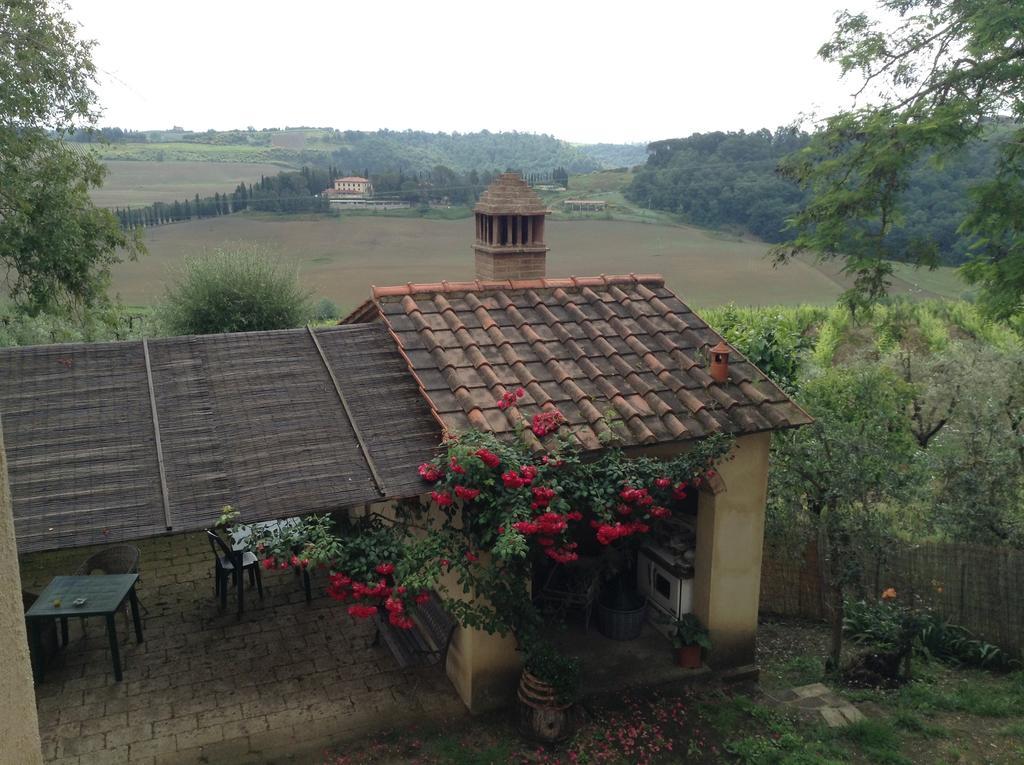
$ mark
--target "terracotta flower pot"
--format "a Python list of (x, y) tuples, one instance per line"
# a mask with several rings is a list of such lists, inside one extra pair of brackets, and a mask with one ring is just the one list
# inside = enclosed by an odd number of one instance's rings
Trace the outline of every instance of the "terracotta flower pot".
[(696, 669), (701, 667), (701, 646), (697, 645), (689, 645), (676, 648), (676, 662), (679, 667), (689, 669)]
[(520, 731), (527, 737), (545, 743), (553, 743), (569, 737), (573, 732), (572, 703), (558, 703), (553, 687), (524, 670), (522, 673), (517, 693), (518, 701), (518, 715)]

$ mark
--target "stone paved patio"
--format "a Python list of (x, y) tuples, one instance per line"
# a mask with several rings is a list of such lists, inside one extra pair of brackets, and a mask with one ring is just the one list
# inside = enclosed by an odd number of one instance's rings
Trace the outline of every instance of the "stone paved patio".
[[(142, 540), (139, 597), (149, 613), (144, 615), (145, 643), (138, 645), (123, 619), (118, 619), (125, 681), (114, 683), (103, 620), (88, 620), (85, 635), (73, 620), (69, 646), (60, 653), (36, 691), (44, 755), (50, 763), (85, 765), (92, 763), (315, 763), (324, 748), (355, 736), (416, 721), (462, 718), (465, 710), (443, 672), (435, 667), (412, 672), (400, 670), (386, 648), (372, 645), (373, 623), (352, 621), (341, 605), (325, 597), (315, 576), (313, 603), (306, 604), (298, 578), (288, 571), (264, 574), (265, 600), (258, 600), (255, 589), (246, 591), (246, 614), (236, 619), (234, 593), (229, 596), (227, 613), (219, 613), (213, 592), (212, 553), (204, 536), (194, 534)], [(23, 586), (38, 593), (54, 575), (72, 573), (91, 549), (35, 554), (22, 561)]]

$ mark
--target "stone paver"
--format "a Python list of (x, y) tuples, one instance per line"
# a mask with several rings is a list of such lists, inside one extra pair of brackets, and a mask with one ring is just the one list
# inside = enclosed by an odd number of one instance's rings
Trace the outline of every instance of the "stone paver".
[[(144, 613), (145, 643), (138, 645), (120, 617), (118, 624), (125, 681), (114, 683), (103, 622), (91, 620), (85, 632), (72, 620), (70, 645), (59, 654), (36, 693), (44, 755), (49, 764), (138, 763), (143, 765), (228, 762), (251, 763), (304, 754), (312, 757), (336, 742), (408, 722), (464, 716), (464, 710), (449, 682), (437, 667), (412, 672), (400, 670), (386, 648), (372, 645), (373, 624), (353, 621), (343, 607), (322, 595), (322, 582), (314, 575), (314, 600), (307, 605), (299, 582), (290, 571), (264, 574), (265, 599), (260, 602), (254, 589), (246, 591), (246, 612), (237, 619), (233, 592), (226, 613), (219, 613), (213, 592), (212, 555), (204, 536), (191, 534), (137, 542), (141, 552), (139, 597), (149, 613)], [(22, 565), (23, 586), (38, 591), (55, 575), (73, 572), (91, 549), (29, 555)]]
[(821, 682), (798, 687), (791, 689), (797, 698), (808, 698), (821, 696), (830, 693), (830, 689)]
[(784, 705), (821, 718), (830, 727), (841, 727), (866, 719), (864, 714), (852, 704), (834, 693), (830, 688), (821, 682), (793, 688), (775, 695), (776, 700)]
[(824, 719), (826, 723), (829, 727), (844, 727), (848, 722), (838, 709), (830, 707), (824, 707), (819, 710), (820, 714)]

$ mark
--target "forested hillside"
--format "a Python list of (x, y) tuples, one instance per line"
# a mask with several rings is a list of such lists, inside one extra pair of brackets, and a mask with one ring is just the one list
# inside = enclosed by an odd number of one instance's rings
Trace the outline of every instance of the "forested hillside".
[(373, 133), (354, 131), (335, 131), (324, 137), (324, 141), (338, 146), (331, 153), (332, 161), (343, 167), (364, 167), (372, 173), (386, 171), (416, 172), (429, 170), (440, 164), (457, 172), (514, 169), (527, 173), (549, 171), (558, 165), (574, 173), (583, 173), (598, 169), (600, 165), (581, 150), (551, 136), (520, 133), (429, 133), (421, 131), (380, 131)]
[(602, 169), (609, 169), (632, 168), (645, 162), (647, 157), (646, 148), (643, 144), (620, 144), (598, 143), (596, 144), (582, 144), (577, 147), (589, 157), (599, 163)]
[[(806, 146), (810, 136), (805, 133), (782, 129), (752, 132), (695, 134), (687, 138), (665, 140), (649, 144), (647, 162), (637, 173), (625, 193), (630, 200), (641, 205), (676, 213), (697, 226), (739, 228), (772, 243), (783, 240), (785, 220), (796, 211), (804, 196), (795, 185), (777, 175), (775, 169), (781, 158)], [(1008, 134), (1003, 128), (993, 127), (984, 141), (974, 142), (942, 166), (928, 160), (920, 162), (904, 195), (900, 222), (892, 234), (892, 246), (909, 260), (916, 241), (931, 240), (937, 245), (942, 263), (953, 265), (963, 263), (970, 242), (956, 233), (967, 207), (970, 187), (991, 174), (997, 146)]]
[(103, 159), (163, 161), (239, 161), (278, 162), (297, 166), (307, 164), (325, 166), (329, 164), (359, 173), (419, 173), (429, 171), (440, 165), (461, 173), (503, 171), (511, 168), (527, 173), (548, 172), (562, 166), (572, 173), (584, 173), (608, 167), (632, 166), (645, 160), (643, 146), (609, 144), (575, 145), (548, 135), (511, 132), (435, 133), (420, 131), (344, 131), (320, 128), (301, 128), (191, 132), (183, 130), (136, 131), (104, 127), (93, 134), (82, 133), (75, 136), (76, 141), (95, 144)]

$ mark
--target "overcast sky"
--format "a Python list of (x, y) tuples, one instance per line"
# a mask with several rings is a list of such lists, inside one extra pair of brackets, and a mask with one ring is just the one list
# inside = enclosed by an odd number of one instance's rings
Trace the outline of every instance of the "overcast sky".
[(754, 129), (789, 124), (801, 113), (826, 113), (851, 104), (852, 85), (838, 80), (838, 69), (817, 59), (816, 50), (829, 37), (838, 8), (871, 8), (870, 0), (690, 0), (595, 2), (564, 0), (490, 2), (346, 0), (237, 1), (223, 0), (123, 3), (106, 0), (70, 0), (70, 16), (82, 25), (84, 37), (95, 39), (103, 124), (138, 129), (170, 128), (174, 124), (193, 130), (306, 125), (368, 130), (381, 128), (466, 132), (480, 130), (547, 133), (575, 142), (641, 142), (711, 130)]

